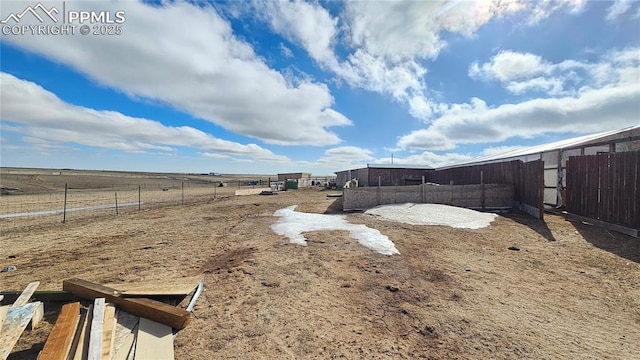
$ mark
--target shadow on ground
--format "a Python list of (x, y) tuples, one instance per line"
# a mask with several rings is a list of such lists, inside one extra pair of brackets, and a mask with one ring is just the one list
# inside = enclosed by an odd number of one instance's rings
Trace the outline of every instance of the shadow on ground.
[(338, 197), (340, 198), (335, 198), (335, 200), (328, 206), (326, 212), (325, 210), (324, 214), (342, 214), (343, 212), (343, 204), (342, 197)]
[(522, 212), (517, 211), (504, 214), (501, 214), (503, 217), (508, 218), (533, 230), (544, 238), (548, 241), (556, 241), (556, 240), (548, 226), (546, 222), (543, 220), (535, 218), (527, 214)]
[(638, 263), (640, 263), (640, 239), (592, 225), (585, 224), (580, 221), (571, 221), (575, 228), (586, 241), (599, 248), (617, 255), (631, 261)]

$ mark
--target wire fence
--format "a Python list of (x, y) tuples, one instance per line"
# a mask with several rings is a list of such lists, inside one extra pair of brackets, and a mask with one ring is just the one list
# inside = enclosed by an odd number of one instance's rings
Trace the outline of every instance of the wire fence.
[(224, 197), (234, 196), (236, 190), (263, 186), (258, 183), (247, 186), (238, 183), (234, 186), (219, 187), (219, 183), (201, 184), (195, 184), (187, 182), (174, 183), (168, 186), (156, 185), (125, 185), (96, 189), (78, 189), (68, 184), (61, 190), (57, 190), (45, 193), (18, 195), (10, 195), (0, 196), (0, 220), (16, 218), (41, 217), (46, 217), (54, 221), (67, 222), (71, 220), (84, 218), (124, 214), (138, 211), (178, 205), (186, 205), (210, 201)]

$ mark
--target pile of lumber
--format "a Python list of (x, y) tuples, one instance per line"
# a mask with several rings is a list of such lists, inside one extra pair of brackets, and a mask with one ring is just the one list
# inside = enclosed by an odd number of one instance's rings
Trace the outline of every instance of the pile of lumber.
[(6, 360), (14, 346), (25, 329), (29, 324), (32, 329), (38, 326), (42, 320), (44, 315), (44, 307), (42, 302), (28, 302), (39, 285), (39, 282), (31, 282), (13, 303), (11, 306), (0, 306), (0, 359)]
[[(184, 328), (187, 324), (196, 299), (203, 288), (202, 279), (184, 278), (176, 282), (174, 286), (163, 284), (152, 286), (143, 283), (126, 285), (118, 284), (118, 288), (93, 283), (79, 279), (71, 279), (63, 281), (63, 292), (35, 292), (39, 282), (30, 283), (11, 306), (0, 307), (0, 320), (4, 318), (4, 324), (0, 323), (0, 360), (6, 360), (16, 342), (29, 323), (34, 327), (41, 321), (44, 312), (43, 301), (28, 302), (31, 297), (52, 297), (78, 300), (65, 303), (37, 359), (108, 360), (173, 359), (173, 341), (175, 332)], [(187, 310), (149, 298), (156, 296), (187, 295), (197, 287), (196, 291)]]

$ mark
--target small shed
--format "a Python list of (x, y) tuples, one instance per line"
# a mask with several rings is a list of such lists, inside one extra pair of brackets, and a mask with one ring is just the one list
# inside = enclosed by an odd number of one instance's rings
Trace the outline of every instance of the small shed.
[(435, 170), (431, 167), (422, 165), (390, 164), (367, 164), (367, 167), (336, 172), (336, 187), (341, 188), (349, 181), (357, 179), (358, 187), (386, 186), (420, 185), (424, 179), (429, 179), (429, 172)]
[(278, 181), (282, 181), (287, 182), (293, 179), (297, 183), (297, 187), (306, 187), (311, 186), (312, 179), (311, 178), (311, 173), (304, 173), (301, 172), (297, 173), (278, 173)]

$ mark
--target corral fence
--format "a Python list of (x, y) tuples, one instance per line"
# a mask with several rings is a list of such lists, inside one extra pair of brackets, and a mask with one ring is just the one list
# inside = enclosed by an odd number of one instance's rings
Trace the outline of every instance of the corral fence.
[(163, 185), (121, 185), (105, 188), (94, 189), (76, 188), (71, 184), (64, 184), (64, 189), (34, 194), (17, 194), (0, 196), (0, 221), (6, 219), (32, 217), (45, 217), (54, 221), (64, 222), (75, 219), (102, 216), (112, 216), (139, 211), (177, 205), (186, 205), (211, 201), (219, 198), (233, 196), (237, 189), (248, 189), (261, 186), (258, 182), (256, 185), (246, 185), (240, 182), (234, 185), (219, 187), (219, 183), (204, 184), (178, 181)]
[(623, 152), (570, 157), (567, 166), (567, 185), (566, 192), (567, 212), (597, 221), (620, 226), (616, 230), (638, 237), (638, 233), (640, 229), (640, 151)]
[[(422, 185), (388, 186), (373, 186), (358, 188), (345, 188), (343, 194), (343, 210), (359, 210), (382, 204), (407, 202), (426, 203), (438, 203), (473, 208), (516, 208), (542, 220), (544, 212), (543, 198), (544, 194), (544, 162), (540, 160), (525, 162), (516, 160), (508, 162), (472, 165), (440, 169), (426, 172), (422, 179)], [(490, 201), (494, 204), (489, 206), (486, 201)], [(382, 179), (378, 178), (378, 183), (382, 184)]]
[(434, 183), (456, 185), (485, 184), (511, 184), (513, 188), (513, 206), (535, 217), (542, 219), (544, 212), (543, 198), (544, 190), (544, 162), (540, 160), (526, 162), (516, 161), (474, 165), (435, 170), (429, 174), (429, 181)]
[(514, 188), (511, 184), (450, 185), (437, 185), (427, 183), (419, 185), (343, 188), (343, 210), (349, 211), (356, 210), (364, 210), (378, 205), (404, 203), (433, 203), (450, 205), (475, 209), (503, 209), (512, 208)]

